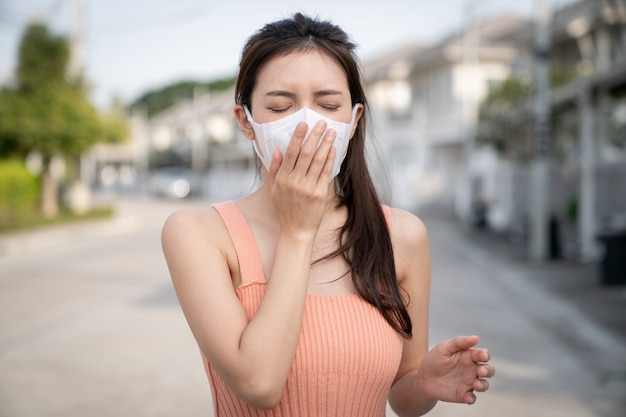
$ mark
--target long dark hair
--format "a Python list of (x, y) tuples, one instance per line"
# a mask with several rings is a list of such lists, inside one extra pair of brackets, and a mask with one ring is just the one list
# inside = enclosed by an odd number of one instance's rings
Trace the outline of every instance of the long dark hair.
[(311, 18), (297, 12), (292, 18), (267, 24), (249, 38), (242, 52), (238, 76), (235, 88), (235, 99), (237, 104), (250, 106), (252, 93), (255, 86), (259, 70), (273, 58), (300, 51), (318, 50), (333, 58), (346, 72), (353, 106), (361, 102), (365, 108), (349, 146), (347, 154), (335, 183), (338, 190), (339, 204), (346, 206), (348, 215), (346, 222), (340, 230), (340, 244), (337, 250), (327, 255), (324, 259), (342, 255), (351, 267), (353, 284), (359, 295), (378, 309), (391, 326), (406, 338), (412, 337), (412, 324), (398, 285), (389, 229), (377, 194), (368, 169), (365, 156), (365, 131), (368, 108), (357, 57), (355, 53), (356, 46), (341, 28), (329, 22)]

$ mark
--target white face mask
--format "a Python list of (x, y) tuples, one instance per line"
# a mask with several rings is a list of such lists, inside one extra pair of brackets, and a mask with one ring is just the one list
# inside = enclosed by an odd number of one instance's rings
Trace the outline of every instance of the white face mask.
[(248, 120), (252, 126), (261, 149), (257, 147), (256, 142), (253, 142), (255, 151), (263, 163), (267, 170), (269, 170), (273, 153), (276, 148), (284, 155), (298, 123), (302, 121), (307, 122), (308, 128), (306, 139), (310, 133), (314, 125), (320, 120), (326, 121), (328, 128), (334, 129), (337, 133), (334, 143), (336, 149), (336, 153), (331, 179), (338, 175), (342, 163), (346, 156), (351, 133), (355, 120), (355, 116), (360, 104), (356, 104), (353, 109), (351, 123), (342, 123), (326, 117), (306, 107), (305, 107), (286, 117), (272, 122), (261, 124), (255, 122), (246, 105), (244, 108)]

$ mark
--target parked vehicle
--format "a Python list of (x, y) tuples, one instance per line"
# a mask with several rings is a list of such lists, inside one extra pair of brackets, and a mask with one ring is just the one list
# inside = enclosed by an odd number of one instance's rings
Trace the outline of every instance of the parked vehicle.
[(160, 197), (169, 198), (186, 198), (193, 194), (194, 188), (193, 174), (191, 170), (180, 167), (169, 167), (165, 168), (161, 168), (152, 172), (150, 176), (148, 188), (150, 194)]

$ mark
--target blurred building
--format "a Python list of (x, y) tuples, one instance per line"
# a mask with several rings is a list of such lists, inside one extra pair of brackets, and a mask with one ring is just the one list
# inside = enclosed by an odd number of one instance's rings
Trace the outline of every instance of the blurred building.
[(151, 149), (149, 167), (151, 174), (172, 166), (185, 168), (191, 171), (197, 194), (214, 198), (233, 198), (248, 191), (254, 178), (253, 153), (249, 140), (242, 135), (233, 116), (234, 98), (233, 88), (217, 93), (198, 93), (192, 100), (180, 102), (175, 106), (160, 113), (150, 119), (147, 126), (147, 137)]
[[(233, 88), (219, 93), (197, 93), (192, 99), (183, 101), (149, 118), (139, 110), (131, 116), (131, 141), (126, 145), (102, 146), (95, 147), (91, 155), (94, 177), (91, 182), (99, 189), (125, 190), (162, 196), (181, 197), (192, 195), (219, 199), (235, 197), (249, 191), (254, 184), (255, 172), (252, 148), (248, 139), (240, 132), (233, 116), (234, 98)], [(184, 180), (190, 189), (184, 192), (163, 187), (174, 187)], [(124, 181), (123, 172), (132, 173), (132, 182)]]
[[(534, 48), (535, 22), (509, 15), (478, 22), (470, 13), (465, 27), (432, 45), (404, 45), (364, 64), (364, 77), (371, 107), (370, 154), (381, 156), (370, 161), (382, 195), (394, 205), (420, 213), (432, 211), (502, 232), (522, 242), (528, 240), (530, 203), (533, 192), (529, 166), (533, 158), (532, 145), (525, 157), (513, 156), (477, 142), (480, 106), (493, 88), (510, 78), (532, 80), (536, 53)], [(581, 0), (556, 11), (552, 14), (550, 63), (559, 80), (553, 82), (548, 107), (554, 117), (550, 136), (549, 215), (558, 227), (552, 231), (564, 256), (591, 260), (598, 256), (597, 235), (626, 228), (626, 31), (626, 0)], [(252, 190), (257, 175), (250, 143), (240, 132), (233, 117), (233, 90), (212, 94), (202, 93), (148, 119), (138, 111), (132, 117), (132, 143), (122, 146), (98, 146), (87, 159), (93, 182), (101, 187), (125, 187), (127, 183), (147, 192), (154, 174), (186, 176), (197, 195), (218, 199), (234, 198)], [(515, 110), (516, 125), (505, 133), (509, 146), (520, 148), (533, 140), (532, 99)], [(186, 173), (166, 171), (173, 167), (183, 168)]]
[[(475, 23), (470, 18), (465, 29), (429, 47), (411, 46), (401, 48), (366, 64), (365, 75), (370, 95), (376, 140), (381, 146), (392, 177), (392, 203), (418, 212), (431, 210), (456, 216), (466, 221), (478, 222), (522, 240), (527, 239), (530, 195), (534, 192), (529, 181), (529, 160), (505, 155), (475, 142), (479, 107), (492, 87), (510, 77), (532, 80), (535, 51), (533, 46), (534, 22), (506, 16)], [(552, 67), (567, 75), (549, 93), (551, 114), (560, 117), (550, 133), (551, 164), (549, 216), (559, 225), (555, 232), (565, 255), (582, 259), (594, 259), (597, 255), (597, 234), (626, 228), (626, 28), (626, 3), (622, 0), (583, 0), (555, 11), (552, 17), (550, 60)], [(510, 142), (520, 141), (523, 131), (532, 133), (532, 113), (530, 100), (515, 113), (520, 127), (507, 133)]]
[(480, 24), (469, 23), (466, 29), (450, 36), (431, 46), (408, 45), (366, 64), (364, 72), (370, 96), (376, 140), (385, 151), (386, 165), (390, 167), (393, 186), (392, 197), (393, 204), (412, 210), (434, 209), (452, 215), (459, 204), (462, 217), (469, 211), (470, 196), (459, 197), (468, 187), (469, 178), (467, 174), (468, 150), (476, 123), (478, 107), (489, 91), (489, 86), (507, 78), (519, 63), (520, 42), (514, 35), (530, 23), (516, 17), (503, 17)]

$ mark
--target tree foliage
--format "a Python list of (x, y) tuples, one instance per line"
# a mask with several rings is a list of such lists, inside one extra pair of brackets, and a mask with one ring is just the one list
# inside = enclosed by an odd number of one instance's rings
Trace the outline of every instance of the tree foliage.
[(45, 157), (51, 157), (56, 155), (77, 156), (87, 149), (102, 136), (103, 131), (98, 114), (93, 106), (85, 100), (81, 92), (66, 86), (59, 86), (55, 87), (45, 86), (39, 89), (26, 93), (22, 91), (10, 91), (3, 94), (0, 100), (0, 119), (2, 135), (7, 137), (10, 142), (8, 146), (19, 153), (27, 153), (31, 151), (38, 151)]
[(66, 83), (66, 70), (70, 57), (69, 45), (64, 38), (52, 35), (44, 25), (36, 23), (28, 27), (23, 37), (20, 45), (18, 66), (16, 74), (19, 89), (23, 92), (30, 92), (47, 85), (62, 85)]
[(127, 107), (121, 100), (114, 98), (108, 111), (99, 114), (102, 127), (100, 141), (107, 143), (120, 143), (125, 141), (130, 135), (130, 131), (127, 121), (126, 123)]
[(70, 55), (68, 42), (64, 38), (51, 34), (45, 25), (34, 23), (27, 28), (20, 45), (15, 88), (2, 91), (0, 98), (0, 141), (5, 142), (0, 149), (11, 150), (21, 153), (37, 151), (46, 157), (51, 157), (55, 155), (75, 156), (86, 150), (94, 143), (102, 138), (104, 130), (97, 111), (87, 98), (81, 80), (77, 78), (69, 78), (67, 70)]
[(42, 157), (43, 163), (42, 182), (42, 204), (44, 212), (51, 217), (58, 211), (58, 199), (55, 180), (49, 170), (49, 163), (53, 157), (60, 156), (68, 159), (75, 158), (99, 141), (119, 141), (128, 134), (123, 121), (100, 114), (87, 98), (85, 84), (80, 75), (67, 74), (70, 55), (69, 44), (65, 38), (52, 34), (44, 24), (32, 23), (26, 29), (20, 43), (18, 64), (13, 85), (0, 91), (0, 158), (15, 155), (23, 156), (31, 152), (38, 152)]
[[(528, 160), (533, 154), (533, 123), (531, 111), (531, 102), (534, 86), (529, 78), (511, 77), (493, 87), (479, 108), (478, 123), (476, 133), (476, 141), (478, 145), (490, 146), (501, 155), (508, 158), (520, 160)], [(577, 110), (569, 102), (568, 104), (551, 108), (550, 115), (550, 150), (553, 156), (561, 156), (565, 154), (575, 140), (577, 127)], [(557, 88), (570, 82), (577, 76), (571, 68), (554, 66), (551, 68), (550, 81), (551, 88)]]
[(528, 112), (523, 109), (531, 94), (530, 82), (520, 78), (509, 78), (493, 88), (481, 105), (479, 111), (479, 119), (476, 134), (476, 142), (480, 145), (487, 145), (493, 147), (499, 154), (510, 157), (520, 156), (525, 158), (530, 150), (530, 131)]

